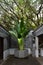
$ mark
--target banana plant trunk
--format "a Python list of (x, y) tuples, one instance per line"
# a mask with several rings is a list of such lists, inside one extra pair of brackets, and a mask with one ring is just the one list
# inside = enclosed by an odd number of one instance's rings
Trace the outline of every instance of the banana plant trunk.
[(24, 48), (24, 39), (22, 38), (18, 38), (18, 40), (19, 50), (23, 50)]

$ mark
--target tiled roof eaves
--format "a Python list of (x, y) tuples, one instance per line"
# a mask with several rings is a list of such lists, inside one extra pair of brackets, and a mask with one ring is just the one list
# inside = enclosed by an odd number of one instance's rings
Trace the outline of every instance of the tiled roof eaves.
[(8, 35), (10, 34), (5, 28), (4, 26), (0, 24), (0, 25), (5, 31)]
[(39, 28), (43, 26), (43, 24), (39, 26), (33, 31), (33, 33), (39, 29)]

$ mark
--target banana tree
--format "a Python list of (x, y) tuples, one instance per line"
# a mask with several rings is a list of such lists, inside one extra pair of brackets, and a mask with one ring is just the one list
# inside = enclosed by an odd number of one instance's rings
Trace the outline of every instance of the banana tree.
[(17, 22), (15, 28), (13, 28), (12, 32), (11, 30), (9, 31), (12, 35), (17, 37), (19, 48), (21, 50), (25, 49), (24, 48), (24, 37), (26, 36), (25, 33), (27, 31), (26, 28), (23, 18), (20, 18), (22, 19), (18, 21), (18, 24)]

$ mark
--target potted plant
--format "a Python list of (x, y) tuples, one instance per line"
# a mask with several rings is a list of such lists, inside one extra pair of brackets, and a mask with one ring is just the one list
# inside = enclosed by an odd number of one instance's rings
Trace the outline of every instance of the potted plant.
[(28, 56), (28, 50), (24, 48), (24, 39), (26, 35), (27, 34), (25, 34), (27, 30), (25, 24), (23, 20), (23, 18), (21, 18), (21, 21), (20, 19), (18, 23), (17, 21), (15, 28), (14, 27), (12, 31), (9, 31), (14, 37), (15, 35), (18, 41), (18, 43), (19, 49), (15, 49), (15, 54), (14, 55), (19, 58), (23, 58)]

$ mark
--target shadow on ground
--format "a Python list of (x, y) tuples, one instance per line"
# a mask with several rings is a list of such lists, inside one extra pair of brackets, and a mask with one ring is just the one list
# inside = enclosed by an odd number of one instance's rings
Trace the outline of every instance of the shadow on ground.
[(31, 57), (33, 56), (28, 56), (28, 57), (24, 59), (20, 59), (13, 57), (15, 56), (11, 56), (2, 64), (5, 65), (42, 65), (36, 60), (38, 59)]
[(4, 61), (0, 59), (0, 64)]

